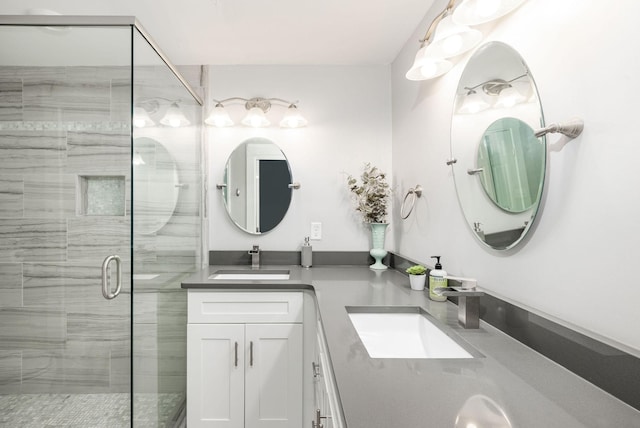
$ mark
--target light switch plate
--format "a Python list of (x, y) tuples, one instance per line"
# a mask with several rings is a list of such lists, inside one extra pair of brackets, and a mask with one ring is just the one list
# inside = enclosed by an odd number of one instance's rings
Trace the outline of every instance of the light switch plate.
[(313, 240), (321, 240), (322, 238), (322, 223), (320, 222), (312, 222), (311, 225), (310, 239)]

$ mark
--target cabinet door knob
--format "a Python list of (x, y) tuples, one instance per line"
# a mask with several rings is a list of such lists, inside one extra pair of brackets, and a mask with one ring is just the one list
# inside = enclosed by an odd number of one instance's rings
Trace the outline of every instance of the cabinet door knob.
[(250, 341), (250, 365), (252, 368), (253, 364), (253, 341)]

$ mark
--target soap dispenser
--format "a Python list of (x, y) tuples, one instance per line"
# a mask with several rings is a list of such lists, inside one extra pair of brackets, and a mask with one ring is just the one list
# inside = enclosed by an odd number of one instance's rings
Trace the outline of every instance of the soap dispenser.
[(447, 296), (441, 296), (434, 293), (434, 289), (448, 286), (448, 281), (446, 277), (447, 272), (442, 269), (442, 265), (440, 263), (440, 256), (433, 256), (430, 258), (434, 258), (437, 260), (435, 265), (435, 269), (430, 270), (429, 275), (429, 297), (431, 300), (438, 301), (442, 302), (447, 300)]
[(304, 244), (302, 245), (301, 252), (301, 266), (306, 268), (310, 268), (312, 265), (312, 246), (311, 246), (309, 241), (309, 237), (305, 237)]

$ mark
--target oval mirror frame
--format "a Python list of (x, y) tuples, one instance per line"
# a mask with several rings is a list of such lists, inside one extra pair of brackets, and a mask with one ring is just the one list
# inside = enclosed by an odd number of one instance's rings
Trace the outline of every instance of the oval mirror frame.
[(226, 211), (232, 222), (240, 229), (250, 234), (257, 235), (266, 233), (274, 229), (285, 217), (292, 200), (292, 175), (290, 165), (283, 151), (274, 143), (267, 138), (254, 137), (246, 140), (238, 145), (230, 155), (226, 162), (223, 179), (222, 195)]
[[(485, 245), (495, 250), (508, 250), (519, 244), (529, 232), (538, 212), (543, 192), (547, 153), (545, 137), (535, 138), (532, 130), (544, 127), (544, 119), (537, 89), (529, 68), (516, 50), (501, 42), (489, 42), (478, 48), (469, 60), (463, 71), (456, 91), (451, 123), (451, 158), (456, 160), (452, 167), (457, 196), (466, 221), (476, 238)], [(490, 183), (497, 177), (500, 183)], [(496, 153), (489, 155), (492, 147)], [(533, 153), (537, 159), (530, 159)], [(498, 198), (495, 192), (503, 194)]]

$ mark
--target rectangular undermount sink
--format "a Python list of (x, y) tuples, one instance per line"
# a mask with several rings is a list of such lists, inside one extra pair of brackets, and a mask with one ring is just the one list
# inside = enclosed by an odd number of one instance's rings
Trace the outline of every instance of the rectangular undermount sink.
[[(434, 323), (426, 312), (416, 307), (399, 307), (391, 308), (369, 307), (347, 307), (348, 315), (368, 353), (371, 358), (412, 358), (416, 359), (455, 358), (474, 358), (474, 355), (458, 343), (462, 340), (453, 338)], [(471, 348), (467, 344), (465, 348)]]
[(220, 270), (215, 272), (207, 278), (214, 280), (243, 280), (245, 281), (268, 280), (272, 281), (277, 280), (289, 280), (290, 274), (290, 270), (264, 270), (259, 269), (255, 270)]

